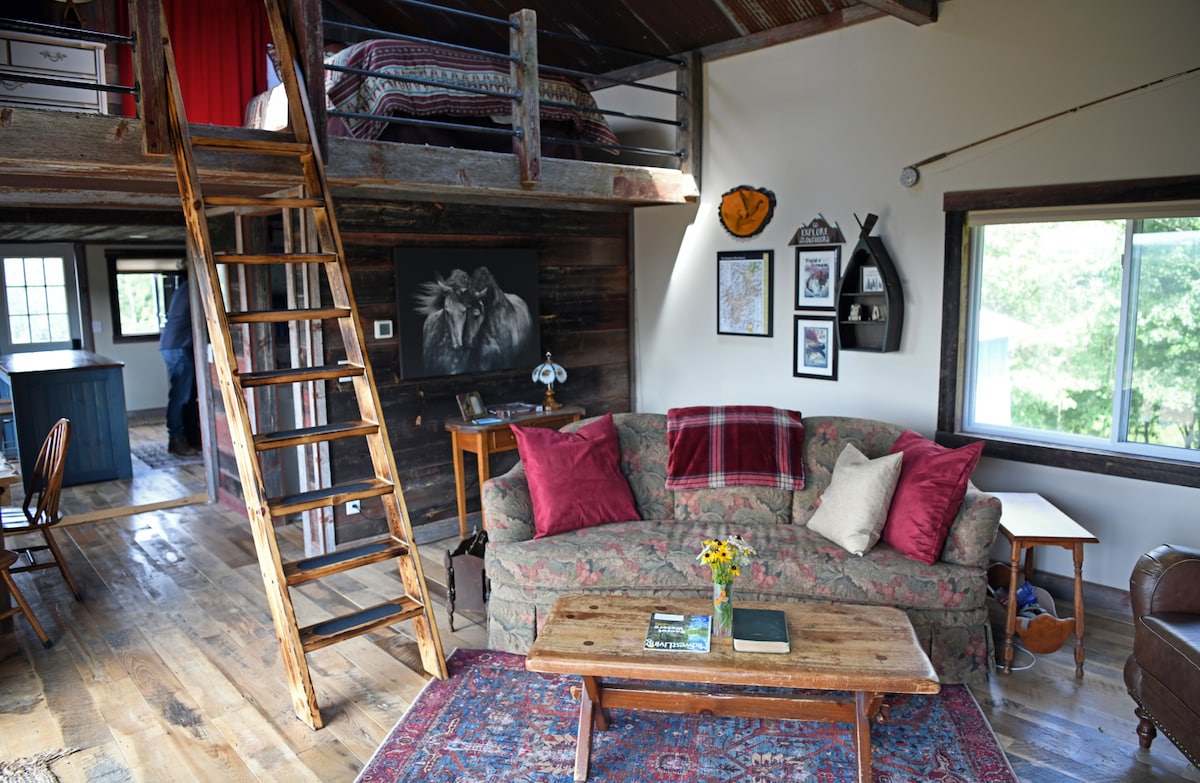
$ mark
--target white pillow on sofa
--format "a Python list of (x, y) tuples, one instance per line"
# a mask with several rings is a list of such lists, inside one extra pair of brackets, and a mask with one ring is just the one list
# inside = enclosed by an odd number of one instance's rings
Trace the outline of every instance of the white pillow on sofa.
[(820, 497), (820, 506), (808, 520), (808, 527), (852, 553), (861, 556), (877, 543), (887, 518), (893, 493), (900, 475), (902, 451), (872, 460), (863, 455), (853, 444), (847, 444), (838, 457), (829, 484)]

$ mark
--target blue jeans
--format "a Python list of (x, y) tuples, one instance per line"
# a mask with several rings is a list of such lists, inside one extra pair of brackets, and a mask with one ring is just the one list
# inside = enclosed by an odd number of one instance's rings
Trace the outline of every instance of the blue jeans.
[(185, 408), (194, 400), (195, 372), (193, 351), (191, 347), (182, 349), (160, 349), (168, 371), (169, 387), (166, 411), (166, 419), (169, 438), (186, 437), (185, 420)]

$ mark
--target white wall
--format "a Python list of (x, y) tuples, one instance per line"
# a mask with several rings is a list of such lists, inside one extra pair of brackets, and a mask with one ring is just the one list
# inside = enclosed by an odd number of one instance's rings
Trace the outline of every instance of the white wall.
[[(919, 184), (908, 190), (897, 183), (901, 168), (918, 160), (1196, 66), (1200, 2), (1167, 0), (1133, 4), (1120, 0), (955, 0), (941, 4), (939, 22), (919, 28), (891, 18), (706, 64), (703, 195), (700, 205), (638, 209), (635, 216), (636, 407), (651, 412), (688, 404), (768, 404), (816, 414), (862, 415), (893, 421), (930, 435), (936, 424), (942, 309), (943, 193), (952, 191), (1200, 173), (1200, 72), (1033, 127), (923, 167)], [(854, 215), (871, 213), (881, 216), (877, 228), (898, 268), (905, 291), (906, 313), (901, 351), (889, 354), (841, 352), (838, 382), (792, 378), (794, 253), (787, 244), (796, 228), (821, 213), (846, 233), (843, 260), (858, 236)], [(1084, 579), (1124, 589), (1136, 555), (1166, 541), (1200, 546), (1200, 490), (985, 459), (974, 478), (985, 489), (1041, 492), (1091, 530), (1102, 542), (1086, 548)], [(715, 321), (715, 253), (735, 249), (775, 249), (774, 339), (717, 336)], [(735, 240), (718, 225), (715, 209), (721, 193), (740, 184), (768, 187), (779, 199), (775, 217), (760, 236)], [(1067, 551), (1041, 548), (1038, 567), (1066, 575), (1073, 573)]]
[[(107, 265), (105, 251), (117, 246), (92, 246), (87, 247), (87, 268), (92, 324), (85, 324), (84, 328), (91, 330), (96, 353), (125, 363), (123, 370), (123, 383), (128, 411), (165, 408), (168, 388), (166, 368), (158, 349), (157, 340), (141, 342), (115, 342)], [(139, 251), (147, 248), (140, 245)]]

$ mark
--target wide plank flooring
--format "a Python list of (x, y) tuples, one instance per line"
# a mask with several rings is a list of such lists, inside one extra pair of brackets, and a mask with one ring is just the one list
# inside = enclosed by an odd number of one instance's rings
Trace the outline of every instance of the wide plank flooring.
[[(293, 716), (246, 518), (217, 505), (196, 505), (62, 527), (59, 537), (86, 596), (80, 604), (71, 598), (56, 571), (17, 575), (56, 645), (45, 651), (22, 619), (0, 637), (0, 757), (8, 759), (65, 747), (80, 749), (53, 764), (61, 781), (351, 781), (426, 682), (407, 623), (312, 653), (309, 658), (326, 728), (313, 732)], [(1129, 618), (1094, 610), (1088, 617), (1086, 676), (1076, 681), (1070, 649), (1039, 657), (1031, 669), (995, 677), (976, 694), (1022, 782), (1199, 781), (1200, 775), (1164, 737), (1148, 752), (1138, 748), (1132, 705), (1120, 676), (1132, 637)], [(394, 592), (398, 580), (393, 567), (384, 565), (304, 587), (296, 603), (302, 622), (330, 609), (373, 603)], [(434, 601), (445, 650), (486, 645), (485, 628), (459, 614), (451, 633), (440, 597)], [(443, 579), (442, 556), (450, 541), (421, 548), (427, 576), (432, 583)], [(285, 548), (298, 552), (301, 531), (292, 526), (281, 531)]]

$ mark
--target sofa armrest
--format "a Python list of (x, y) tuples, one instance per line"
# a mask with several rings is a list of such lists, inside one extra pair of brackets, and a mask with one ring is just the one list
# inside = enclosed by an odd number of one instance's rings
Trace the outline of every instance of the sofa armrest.
[(1162, 545), (1141, 556), (1137, 562), (1130, 576), (1130, 598), (1135, 621), (1145, 615), (1173, 612), (1200, 614), (1200, 550), (1176, 545)]
[(531, 497), (523, 465), (519, 463), (506, 473), (489, 479), (481, 486), (481, 506), (489, 543), (511, 542), (531, 540), (535, 533)]
[(1001, 515), (1001, 504), (998, 498), (980, 490), (969, 482), (963, 503), (949, 532), (940, 560), (950, 563), (984, 569), (988, 566), (990, 549), (998, 531)]

